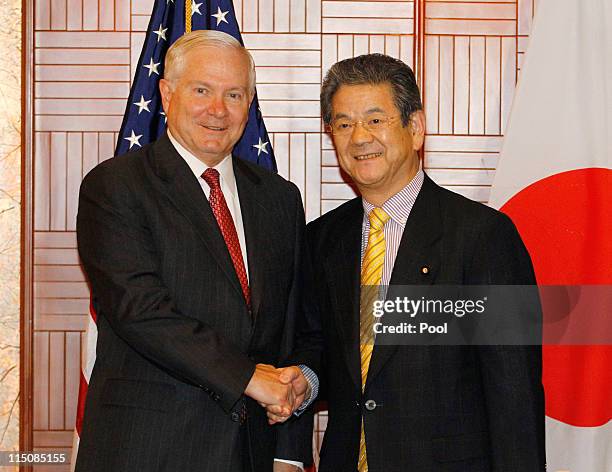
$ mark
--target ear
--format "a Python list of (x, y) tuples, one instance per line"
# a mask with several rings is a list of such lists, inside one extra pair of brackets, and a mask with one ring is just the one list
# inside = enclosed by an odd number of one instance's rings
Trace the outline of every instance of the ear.
[(424, 141), (425, 133), (425, 115), (422, 110), (418, 110), (413, 112), (410, 118), (410, 124), (413, 140), (413, 148), (415, 151), (419, 151), (423, 145)]
[(159, 81), (159, 88), (162, 100), (162, 104), (164, 111), (167, 116), (173, 91), (173, 88), (169, 80), (164, 78)]

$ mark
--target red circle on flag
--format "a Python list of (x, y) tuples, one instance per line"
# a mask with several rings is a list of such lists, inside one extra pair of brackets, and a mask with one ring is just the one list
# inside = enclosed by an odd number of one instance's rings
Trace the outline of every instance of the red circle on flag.
[[(513, 219), (531, 255), (539, 285), (612, 285), (612, 170), (601, 168), (587, 168), (560, 173), (541, 180), (525, 188), (509, 200), (501, 209)], [(609, 421), (612, 415), (612, 345), (584, 346), (545, 345), (543, 349), (544, 372), (543, 377), (546, 399), (546, 415), (562, 422), (576, 426), (600, 426)]]

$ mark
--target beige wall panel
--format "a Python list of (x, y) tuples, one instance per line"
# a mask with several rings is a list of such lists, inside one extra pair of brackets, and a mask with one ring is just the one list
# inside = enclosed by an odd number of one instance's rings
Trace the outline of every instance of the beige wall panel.
[(501, 38), (501, 76), (500, 80), (501, 94), (500, 100), (501, 128), (502, 135), (505, 131), (509, 115), (514, 94), (517, 77), (517, 60), (516, 42), (514, 38)]
[(37, 82), (35, 85), (35, 97), (40, 98), (127, 98), (129, 91), (129, 82)]
[(320, 131), (320, 118), (275, 118), (266, 118), (266, 126), (268, 131), (273, 132), (316, 132)]
[(259, 31), (258, 27), (259, 11), (258, 4), (258, 0), (243, 0), (242, 31), (243, 32), (255, 32)]
[(306, 32), (321, 32), (321, 0), (306, 0)]
[[(41, 448), (59, 448), (64, 447), (67, 445), (71, 445), (72, 439), (72, 431), (34, 431), (34, 442), (38, 449)], [(42, 470), (49, 471), (56, 471), (58, 466), (51, 467), (41, 467)]]
[(344, 183), (332, 183), (322, 182), (322, 199), (345, 200), (353, 199), (356, 195), (352, 188), (348, 185)]
[(114, 30), (115, 24), (114, 26), (115, 21), (114, 0), (107, 0), (99, 2), (99, 29), (105, 31)]
[[(290, 83), (303, 84), (307, 83), (319, 85), (320, 81), (321, 71), (321, 67), (279, 67), (270, 66), (266, 67), (256, 67), (257, 84)], [(125, 100), (122, 105), (125, 106)]]
[(515, 34), (515, 21), (511, 20), (458, 20), (436, 19), (427, 19), (425, 22), (425, 27), (428, 34), (449, 35), (504, 35), (511, 36)]
[(393, 57), (400, 57), (400, 36), (385, 36), (385, 46), (384, 53)]
[(290, 0), (275, 0), (274, 5), (274, 31), (278, 33), (290, 32)]
[(459, 149), (464, 150), (469, 150), (475, 152), (498, 152), (502, 143), (502, 138), (495, 136), (428, 136), (425, 142), (425, 151), (454, 151)]
[(82, 177), (82, 150), (83, 146), (81, 133), (68, 133), (67, 142), (67, 165), (66, 188), (67, 195), (66, 208), (66, 230), (71, 231), (76, 231), (76, 218), (78, 207), (78, 197), (79, 189)]
[(370, 21), (366, 22), (361, 18), (330, 18), (322, 17), (323, 33), (342, 33), (351, 34), (357, 31), (364, 33), (375, 34), (413, 34), (413, 22), (411, 19), (381, 18), (370, 18)]
[(498, 135), (501, 131), (500, 127), (501, 121), (500, 115), (501, 111), (501, 86), (500, 82), (501, 76), (501, 38), (497, 37), (487, 37), (485, 45), (485, 65), (486, 72), (485, 87), (486, 91), (485, 98), (485, 134), (493, 134)]
[(114, 0), (115, 6), (115, 29), (118, 31), (129, 31), (130, 27), (130, 4), (132, 0)]
[(99, 146), (98, 161), (99, 163), (112, 157), (114, 153), (116, 141), (113, 133), (101, 133), (99, 137)]
[(306, 4), (305, 0), (290, 0), (290, 30), (293, 32), (306, 32)]
[(54, 249), (41, 248), (39, 249), (35, 249), (34, 254), (34, 264), (49, 265), (47, 264), (56, 265), (75, 265), (80, 263), (76, 249)]
[(80, 315), (88, 313), (89, 299), (38, 299), (38, 308), (37, 313), (42, 316), (49, 315), (60, 315), (64, 316), (69, 315)]
[(259, 102), (262, 113), (267, 117), (313, 117), (318, 119), (320, 115), (320, 108), (319, 101), (312, 100), (310, 101), (298, 100), (292, 101), (270, 100), (262, 100)]
[(76, 64), (80, 65), (89, 64), (97, 65), (106, 64), (113, 65), (126, 64), (130, 63), (129, 49), (98, 49), (94, 48), (84, 49), (56, 49), (40, 48), (35, 51), (35, 60), (37, 65), (46, 64)]
[(115, 32), (111, 33), (105, 32), (91, 32), (87, 31), (81, 32), (66, 32), (47, 31), (36, 33), (34, 41), (36, 45), (41, 45), (47, 48), (121, 48), (129, 47), (129, 33), (123, 33)]
[(305, 164), (306, 168), (305, 191), (304, 199), (306, 216), (306, 220), (310, 221), (321, 215), (321, 207), (320, 203), (321, 197), (321, 133), (310, 133), (306, 135), (306, 147)]
[(303, 198), (305, 189), (305, 135), (292, 133), (289, 140), (289, 179), (298, 187)]
[(481, 168), (490, 169), (495, 169), (497, 165), (499, 157), (497, 152), (486, 153), (472, 152), (434, 152), (428, 151), (425, 164), (428, 169), (443, 168), (456, 168), (477, 169)]
[(145, 15), (132, 15), (131, 20), (132, 31), (139, 32), (146, 32), (150, 18), (150, 12)]
[(422, 90), (423, 94), (424, 108), (426, 116), (426, 132), (429, 134), (435, 134), (439, 133), (439, 104), (440, 82), (440, 55), (439, 48), (440, 38), (437, 36), (425, 36), (425, 76), (427, 79)]
[(461, 195), (465, 196), (465, 197), (478, 202), (485, 203), (489, 200), (490, 192), (490, 186), (479, 186), (457, 185), (447, 185), (446, 188)]
[(99, 146), (98, 133), (83, 133), (83, 144), (82, 159), (83, 163), (82, 167), (83, 177), (92, 169), (98, 164)]
[(256, 63), (260, 66), (320, 66), (320, 51), (300, 50), (255, 50), (251, 52)]
[(131, 0), (131, 13), (134, 15), (150, 15), (152, 11), (153, 5), (154, 4), (153, 0)]
[(274, 0), (258, 0), (259, 7), (258, 10), (258, 32), (274, 32), (274, 17), (272, 13), (274, 10)]
[[(273, 49), (298, 50), (313, 50), (318, 52), (321, 47), (321, 36), (318, 34), (301, 34), (297, 33), (287, 34), (273, 34), (273, 43), (271, 43), (269, 34), (249, 33), (244, 33), (243, 38), (246, 47), (253, 52), (253, 50), (269, 50)], [(264, 65), (257, 62), (256, 65), (259, 66)]]
[(62, 130), (71, 131), (82, 131), (82, 132), (99, 130), (104, 131), (113, 131), (119, 128), (122, 120), (122, 115), (106, 116), (102, 115), (96, 116), (85, 116), (81, 115), (77, 116), (63, 115), (43, 115), (35, 117), (35, 126), (42, 131), (58, 131)]
[(494, 170), (482, 169), (430, 169), (428, 171), (428, 175), (438, 183), (445, 186), (449, 186), (460, 182), (464, 185), (476, 185), (491, 186), (494, 175)]
[(51, 10), (50, 6), (51, 4), (50, 0), (35, 0), (35, 27), (38, 30), (47, 30), (51, 28)]
[(470, 65), (469, 61), (470, 55), (469, 45), (470, 41), (470, 37), (456, 37), (454, 40), (454, 88), (453, 92), (454, 96), (453, 107), (453, 134), (467, 134), (469, 125), (469, 115)]
[(49, 335), (49, 429), (54, 430), (60, 430), (64, 429), (65, 405), (65, 332), (51, 332)]
[[(71, 430), (75, 424), (78, 399), (78, 392), (80, 381), (81, 337), (81, 332), (66, 332), (65, 348), (66, 352), (65, 357), (65, 397), (64, 401), (65, 419), (65, 428)], [(69, 441), (66, 445), (71, 445)]]
[(42, 232), (38, 231), (34, 233), (34, 248), (75, 248), (77, 243), (76, 238), (76, 233), (72, 232)]
[(495, 20), (504, 19), (516, 19), (516, 8), (514, 3), (493, 3), (489, 4), (465, 2), (451, 4), (435, 2), (427, 2), (426, 14), (428, 18), (457, 19), (491, 19)]
[(69, 282), (80, 281), (84, 280), (84, 276), (80, 266), (75, 265), (73, 266), (46, 265), (44, 266), (34, 266), (34, 277), (36, 281), (43, 282), (47, 281), (50, 282), (61, 282), (65, 281)]
[(62, 231), (66, 229), (66, 147), (66, 133), (60, 132), (51, 134), (50, 178), (50, 229), (53, 231)]
[(470, 73), (469, 95), (470, 99), (469, 106), (469, 134), (484, 134), (485, 122), (484, 98), (485, 84), (485, 38), (481, 37), (470, 37), (470, 54), (469, 63)]
[(518, 9), (518, 35), (528, 35), (531, 29), (534, 14), (535, 10), (534, 0), (517, 0), (518, 4), (517, 11)]
[(68, 98), (64, 99), (37, 99), (35, 102), (36, 111), (38, 115), (59, 115), (63, 114), (74, 115), (122, 115), (125, 109), (126, 103), (125, 98), (115, 99), (89, 99)]
[(98, 0), (83, 0), (83, 30), (98, 30)]
[(279, 175), (286, 179), (289, 179), (289, 133), (271, 133), (270, 137), (272, 140)]
[(36, 80), (40, 82), (51, 81), (90, 81), (105, 82), (130, 81), (129, 71), (129, 67), (125, 65), (110, 66), (84, 65), (73, 66), (67, 65), (40, 65), (35, 68)]
[(67, 0), (67, 30), (81, 30), (83, 27), (83, 4), (82, 0)]
[(66, 30), (67, 20), (66, 0), (51, 0), (50, 4), (51, 14), (51, 30)]
[(320, 92), (320, 85), (316, 84), (262, 84), (264, 85), (259, 85), (257, 89), (260, 100), (296, 100), (300, 99), (305, 100), (318, 100)]
[[(407, 19), (408, 18), (413, 18), (414, 3), (402, 1), (393, 2), (377, 1), (322, 1), (322, 16), (329, 18), (399, 18)], [(358, 31), (363, 31), (363, 26)]]
[(87, 285), (84, 281), (72, 282), (47, 282), (37, 281), (34, 286), (36, 298), (63, 299), (81, 298), (88, 299), (89, 297), (89, 290)]
[(37, 330), (60, 331), (85, 331), (87, 327), (87, 309), (80, 313), (72, 314), (48, 315), (37, 317), (34, 321), (34, 329)]
[(35, 145), (36, 153), (34, 157), (34, 225), (35, 230), (49, 230), (49, 222), (50, 218), (49, 205), (50, 200), (49, 196), (50, 186), (50, 181), (49, 177), (50, 173), (50, 134), (38, 132), (35, 135)]
[(410, 35), (409, 36), (403, 35), (400, 38), (400, 52), (399, 59), (406, 63), (412, 68), (414, 68), (414, 36)]
[(34, 374), (33, 385), (33, 426), (34, 430), (45, 430), (49, 428), (49, 334), (46, 332), (35, 332), (33, 336), (33, 370)]
[(439, 82), (438, 86), (439, 92), (439, 109), (438, 113), (439, 119), (439, 127), (438, 132), (441, 134), (453, 134), (453, 129), (454, 75), (454, 37), (440, 37), (439, 68)]

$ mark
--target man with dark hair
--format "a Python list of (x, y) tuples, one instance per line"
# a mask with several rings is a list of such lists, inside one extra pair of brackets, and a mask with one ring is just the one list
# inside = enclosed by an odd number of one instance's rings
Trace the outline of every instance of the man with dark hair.
[(503, 472), (543, 472), (545, 467), (544, 436), (544, 404), (541, 380), (541, 349), (537, 346), (432, 346), (382, 345), (375, 342), (372, 328), (373, 316), (369, 287), (409, 285), (525, 285), (536, 284), (530, 258), (511, 220), (503, 214), (437, 186), (421, 169), (418, 153), (424, 143), (425, 119), (413, 71), (401, 61), (377, 53), (341, 61), (331, 68), (324, 79), (321, 95), (322, 115), (333, 140), (340, 166), (351, 178), (361, 195), (307, 225), (307, 238), (314, 271), (317, 275), (313, 299), (320, 315), (324, 336), (324, 398), (328, 400), (329, 417), (320, 457), (320, 472)]

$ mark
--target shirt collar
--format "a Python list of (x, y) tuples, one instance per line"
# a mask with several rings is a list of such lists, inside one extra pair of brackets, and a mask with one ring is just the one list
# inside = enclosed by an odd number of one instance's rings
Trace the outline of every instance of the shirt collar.
[[(180, 155), (186, 162), (193, 173), (198, 180), (202, 177), (201, 176), (209, 167), (179, 143), (168, 130), (167, 133), (172, 144)], [(220, 185), (225, 185), (234, 194), (236, 194), (236, 184), (232, 161), (231, 153), (216, 165), (212, 167), (218, 171), (220, 175)]]
[[(382, 206), (383, 210), (397, 223), (404, 227), (424, 181), (424, 173), (421, 168), (409, 183), (404, 188), (384, 202)], [(375, 206), (362, 197), (362, 202), (366, 219), (370, 212)]]

